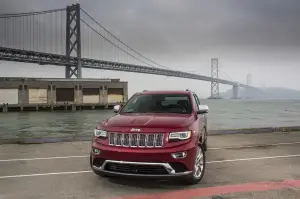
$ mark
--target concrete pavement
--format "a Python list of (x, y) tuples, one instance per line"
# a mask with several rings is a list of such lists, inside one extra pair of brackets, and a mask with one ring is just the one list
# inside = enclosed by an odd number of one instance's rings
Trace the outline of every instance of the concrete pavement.
[[(0, 145), (0, 199), (11, 199), (44, 198), (48, 199), (67, 198), (104, 198), (120, 198), (127, 199), (132, 198), (147, 199), (170, 198), (174, 199), (207, 198), (219, 199), (230, 198), (300, 198), (300, 132), (282, 133), (245, 134), (223, 135), (209, 136), (209, 149), (207, 153), (207, 168), (202, 182), (197, 185), (189, 186), (182, 185), (178, 182), (161, 182), (112, 178), (108, 179), (97, 177), (90, 169), (88, 159), (90, 147), (90, 142), (74, 142), (28, 145)], [(294, 180), (293, 183), (283, 183), (282, 180)], [(226, 185), (228, 192), (217, 192), (223, 190)], [(277, 182), (276, 187), (269, 182)], [(266, 187), (263, 191), (256, 187)]]

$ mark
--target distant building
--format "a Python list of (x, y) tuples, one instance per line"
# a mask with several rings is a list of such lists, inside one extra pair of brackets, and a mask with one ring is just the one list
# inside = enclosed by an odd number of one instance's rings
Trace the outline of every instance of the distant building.
[(43, 107), (47, 107), (53, 109), (56, 107), (63, 107), (67, 106), (72, 109), (81, 109), (82, 106), (92, 106), (90, 107), (101, 106), (105, 107), (125, 103), (128, 99), (128, 83), (120, 81), (120, 79), (74, 79), (52, 78), (25, 78), (3, 77), (0, 80), (0, 112), (2, 106), (2, 111), (6, 112), (8, 110), (12, 107), (16, 110), (25, 110), (33, 107), (33, 108), (37, 110)]

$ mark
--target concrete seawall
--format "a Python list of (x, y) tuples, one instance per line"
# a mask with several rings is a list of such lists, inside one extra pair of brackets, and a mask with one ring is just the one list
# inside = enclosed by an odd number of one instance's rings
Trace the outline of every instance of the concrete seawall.
[[(51, 137), (40, 137), (26, 138), (6, 139), (2, 139), (0, 140), (0, 144), (37, 144), (50, 143), (65, 142), (86, 141), (91, 141), (92, 137), (92, 135), (88, 136), (88, 135), (84, 136), (73, 136)], [(213, 130), (209, 131), (209, 136), (219, 135), (234, 134), (252, 134), (278, 132), (292, 132), (299, 131), (300, 134), (300, 126), (287, 126), (285, 127), (276, 127), (254, 128), (240, 129), (218, 130)]]
[(284, 126), (282, 127), (274, 127), (256, 128), (238, 129), (220, 130), (213, 130), (209, 131), (209, 134), (212, 135), (231, 134), (249, 134), (262, 133), (279, 132), (287, 132), (296, 131), (300, 131), (300, 126)]

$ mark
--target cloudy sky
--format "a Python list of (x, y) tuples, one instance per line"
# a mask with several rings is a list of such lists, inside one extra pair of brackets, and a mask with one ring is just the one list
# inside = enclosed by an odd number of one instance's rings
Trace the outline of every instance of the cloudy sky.
[[(0, 0), (0, 13), (11, 13), (26, 12), (62, 8), (73, 3), (80, 2), (82, 8), (86, 11), (105, 27), (130, 46), (144, 55), (169, 68), (187, 71), (192, 71), (204, 75), (210, 75), (210, 58), (219, 57), (220, 78), (246, 83), (246, 77), (248, 73), (252, 74), (252, 82), (253, 86), (276, 87), (282, 87), (300, 90), (299, 68), (300, 58), (300, 0), (294, 0), (179, 0), (87, 0), (82, 1), (71, 0)], [(146, 89), (183, 89), (190, 88), (204, 97), (209, 95), (210, 86), (208, 82), (175, 78), (171, 78), (149, 75), (107, 71), (83, 70), (84, 77), (104, 77), (119, 78), (129, 82), (129, 94)], [(0, 76), (64, 77), (64, 68), (52, 66), (39, 66), (27, 64), (0, 62)], [(94, 58), (98, 58), (103, 50), (107, 48), (98, 40), (99, 45), (93, 48)], [(84, 49), (87, 55), (91, 45), (85, 43), (96, 43), (97, 37), (93, 37), (93, 42), (86, 36)], [(58, 39), (46, 43), (47, 47), (52, 42), (62, 43)], [(221, 86), (222, 91), (231, 87)]]

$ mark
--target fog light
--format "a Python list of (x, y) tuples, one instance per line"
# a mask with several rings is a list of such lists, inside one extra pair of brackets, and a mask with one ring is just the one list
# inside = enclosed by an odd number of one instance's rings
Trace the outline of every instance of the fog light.
[(173, 153), (171, 154), (174, 159), (181, 159), (186, 157), (187, 156), (187, 152), (176, 152), (178, 153)]
[(100, 154), (101, 151), (99, 149), (95, 148), (92, 149), (94, 154)]

